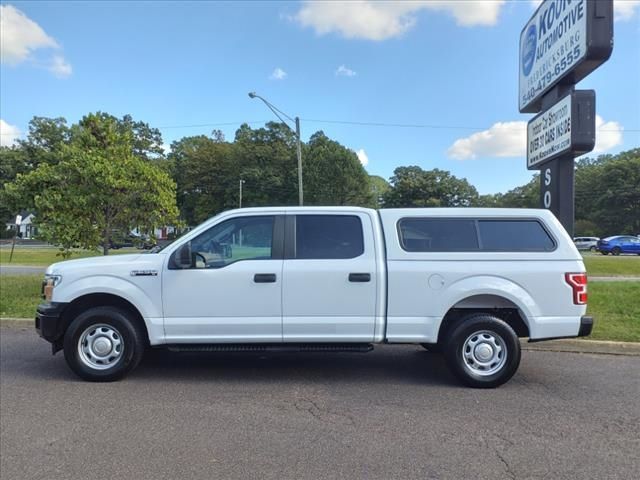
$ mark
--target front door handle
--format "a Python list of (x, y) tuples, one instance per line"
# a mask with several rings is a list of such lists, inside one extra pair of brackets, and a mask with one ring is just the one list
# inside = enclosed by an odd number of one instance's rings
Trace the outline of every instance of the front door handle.
[(254, 282), (257, 283), (275, 283), (276, 281), (276, 274), (266, 274), (262, 273), (264, 274), (255, 274), (254, 277)]
[(369, 282), (371, 279), (371, 274), (369, 273), (350, 273), (349, 276), (349, 281), (352, 282)]

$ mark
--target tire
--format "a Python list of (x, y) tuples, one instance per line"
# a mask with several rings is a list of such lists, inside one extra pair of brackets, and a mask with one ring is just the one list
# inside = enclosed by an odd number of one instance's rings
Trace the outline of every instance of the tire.
[[(482, 313), (468, 316), (461, 319), (452, 329), (445, 342), (445, 357), (448, 367), (456, 377), (468, 386), (476, 388), (495, 388), (507, 382), (517, 371), (521, 357), (521, 352), (519, 340), (513, 329), (502, 320), (489, 314)], [(485, 362), (479, 355), (488, 355)]]
[(621, 251), (622, 250), (618, 247), (614, 247), (611, 251), (612, 255), (616, 256), (620, 255)]
[(85, 311), (75, 318), (67, 330), (64, 337), (64, 353), (65, 359), (71, 370), (84, 380), (100, 382), (108, 382), (120, 379), (137, 366), (142, 359), (146, 346), (145, 336), (140, 326), (132, 320), (131, 314), (113, 307), (96, 307)]
[(608, 255), (609, 252), (601, 251), (602, 255), (606, 255), (604, 256)]
[(589, 250), (592, 252), (595, 252), (593, 253), (597, 252), (597, 248), (595, 246), (591, 246)]

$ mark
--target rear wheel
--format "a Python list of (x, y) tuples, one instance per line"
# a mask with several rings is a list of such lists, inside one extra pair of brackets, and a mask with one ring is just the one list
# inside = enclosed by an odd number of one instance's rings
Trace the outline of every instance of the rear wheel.
[(596, 252), (597, 250), (596, 246), (591, 246), (590, 249), (591, 252)]
[(611, 252), (612, 254), (616, 256), (620, 255), (621, 251), (620, 247), (614, 247)]
[(604, 256), (608, 255), (609, 252), (601, 251), (602, 255), (606, 255)]
[(450, 370), (464, 383), (469, 386), (479, 388), (493, 388), (501, 385), (508, 381), (516, 372), (520, 362), (521, 354), (520, 344), (517, 336), (513, 329), (501, 319), (489, 314), (475, 314), (461, 319), (451, 331), (445, 343), (445, 357)]
[(138, 365), (143, 355), (145, 348), (145, 337), (139, 325), (132, 319), (130, 314), (113, 307), (96, 307), (83, 312), (73, 321), (65, 334), (64, 341), (64, 355), (68, 365), (78, 376), (89, 381), (113, 381), (121, 378)]

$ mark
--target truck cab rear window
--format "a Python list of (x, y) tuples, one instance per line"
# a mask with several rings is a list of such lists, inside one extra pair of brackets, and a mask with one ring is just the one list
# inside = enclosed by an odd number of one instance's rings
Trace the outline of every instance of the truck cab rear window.
[(296, 259), (346, 259), (358, 257), (364, 253), (364, 243), (361, 219), (357, 216), (345, 215), (298, 215), (296, 219)]
[(538, 220), (507, 220), (452, 218), (404, 218), (399, 221), (398, 228), (401, 246), (407, 252), (451, 252), (504, 251), (515, 252), (552, 251), (556, 244)]

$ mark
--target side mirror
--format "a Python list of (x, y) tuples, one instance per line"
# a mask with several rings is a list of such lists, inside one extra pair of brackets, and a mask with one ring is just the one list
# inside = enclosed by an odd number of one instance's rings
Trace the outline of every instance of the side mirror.
[(175, 252), (175, 256), (174, 258), (176, 266), (181, 269), (187, 269), (192, 267), (193, 265), (191, 250), (191, 242), (189, 241), (183, 245)]

